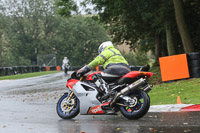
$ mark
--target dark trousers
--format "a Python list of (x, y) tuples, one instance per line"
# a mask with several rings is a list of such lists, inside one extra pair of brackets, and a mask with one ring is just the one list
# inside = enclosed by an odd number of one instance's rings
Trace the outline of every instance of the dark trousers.
[(131, 71), (128, 65), (124, 64), (122, 66), (121, 62), (120, 64), (111, 64), (111, 65), (109, 64), (104, 71), (100, 73), (99, 76), (100, 76), (107, 82), (113, 82), (123, 76)]

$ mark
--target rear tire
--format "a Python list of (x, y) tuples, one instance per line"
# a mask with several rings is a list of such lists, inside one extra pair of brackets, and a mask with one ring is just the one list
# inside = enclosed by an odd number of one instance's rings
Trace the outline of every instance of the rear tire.
[(68, 100), (68, 93), (65, 93), (58, 101), (56, 109), (57, 110), (57, 114), (63, 119), (71, 119), (75, 117), (79, 114), (80, 110), (79, 112), (79, 107), (80, 103), (78, 98), (74, 95), (73, 94), (72, 99)]
[[(128, 118), (129, 119), (134, 119), (132, 120), (138, 119), (142, 117), (148, 112), (150, 105), (150, 99), (147, 93), (146, 93), (142, 90), (137, 90), (135, 91), (130, 94), (127, 95), (131, 97), (136, 97), (138, 101), (136, 105), (133, 107), (124, 106), (120, 106), (120, 111), (124, 117)], [(123, 101), (122, 104), (125, 104), (125, 101)]]

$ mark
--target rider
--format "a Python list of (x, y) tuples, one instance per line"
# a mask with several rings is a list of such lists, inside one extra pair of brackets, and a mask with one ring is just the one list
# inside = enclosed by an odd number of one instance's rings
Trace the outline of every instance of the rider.
[(63, 71), (65, 69), (65, 65), (68, 65), (69, 63), (69, 61), (67, 57), (64, 57), (62, 67)]
[(113, 45), (111, 41), (105, 41), (107, 42), (103, 42), (99, 47), (98, 51), (99, 55), (92, 61), (87, 65), (77, 71), (77, 75), (79, 75), (81, 76), (95, 68), (96, 66), (103, 65), (104, 71), (98, 74), (96, 74), (94, 75), (93, 80), (98, 88), (104, 92), (106, 93), (108, 92), (108, 88), (107, 85), (103, 79), (104, 79), (111, 82), (115, 80), (115, 79), (124, 75), (131, 71), (127, 61), (125, 59), (121, 54)]

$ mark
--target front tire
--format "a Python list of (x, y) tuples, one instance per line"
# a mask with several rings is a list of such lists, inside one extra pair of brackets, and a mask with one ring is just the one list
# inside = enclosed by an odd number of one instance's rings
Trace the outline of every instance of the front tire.
[(73, 95), (69, 100), (69, 95), (70, 94), (66, 93), (58, 100), (57, 106), (56, 107), (57, 113), (59, 116), (60, 117), (63, 119), (71, 119), (77, 116), (79, 113), (80, 112), (79, 109), (80, 102), (78, 98), (73, 94)]
[[(141, 90), (137, 90), (135, 91), (130, 94), (128, 94), (129, 97), (137, 99), (137, 103), (133, 106), (135, 107), (129, 106), (120, 106), (120, 111), (124, 117), (128, 118), (129, 119), (138, 119), (142, 117), (148, 112), (150, 105), (150, 99), (148, 95), (148, 94)], [(129, 103), (128, 102), (124, 100), (124, 101), (120, 102), (125, 105), (129, 105)]]

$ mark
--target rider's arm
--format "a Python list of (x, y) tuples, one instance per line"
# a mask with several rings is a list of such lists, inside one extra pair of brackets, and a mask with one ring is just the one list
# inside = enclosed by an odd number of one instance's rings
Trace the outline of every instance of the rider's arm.
[(94, 59), (94, 60), (89, 63), (90, 68), (94, 69), (95, 67), (103, 64), (105, 60), (99, 55)]
[(89, 63), (89, 67), (93, 69), (98, 66), (101, 65), (103, 65), (106, 60), (110, 55), (110, 51), (106, 50), (107, 51), (104, 51), (99, 55), (92, 61)]

